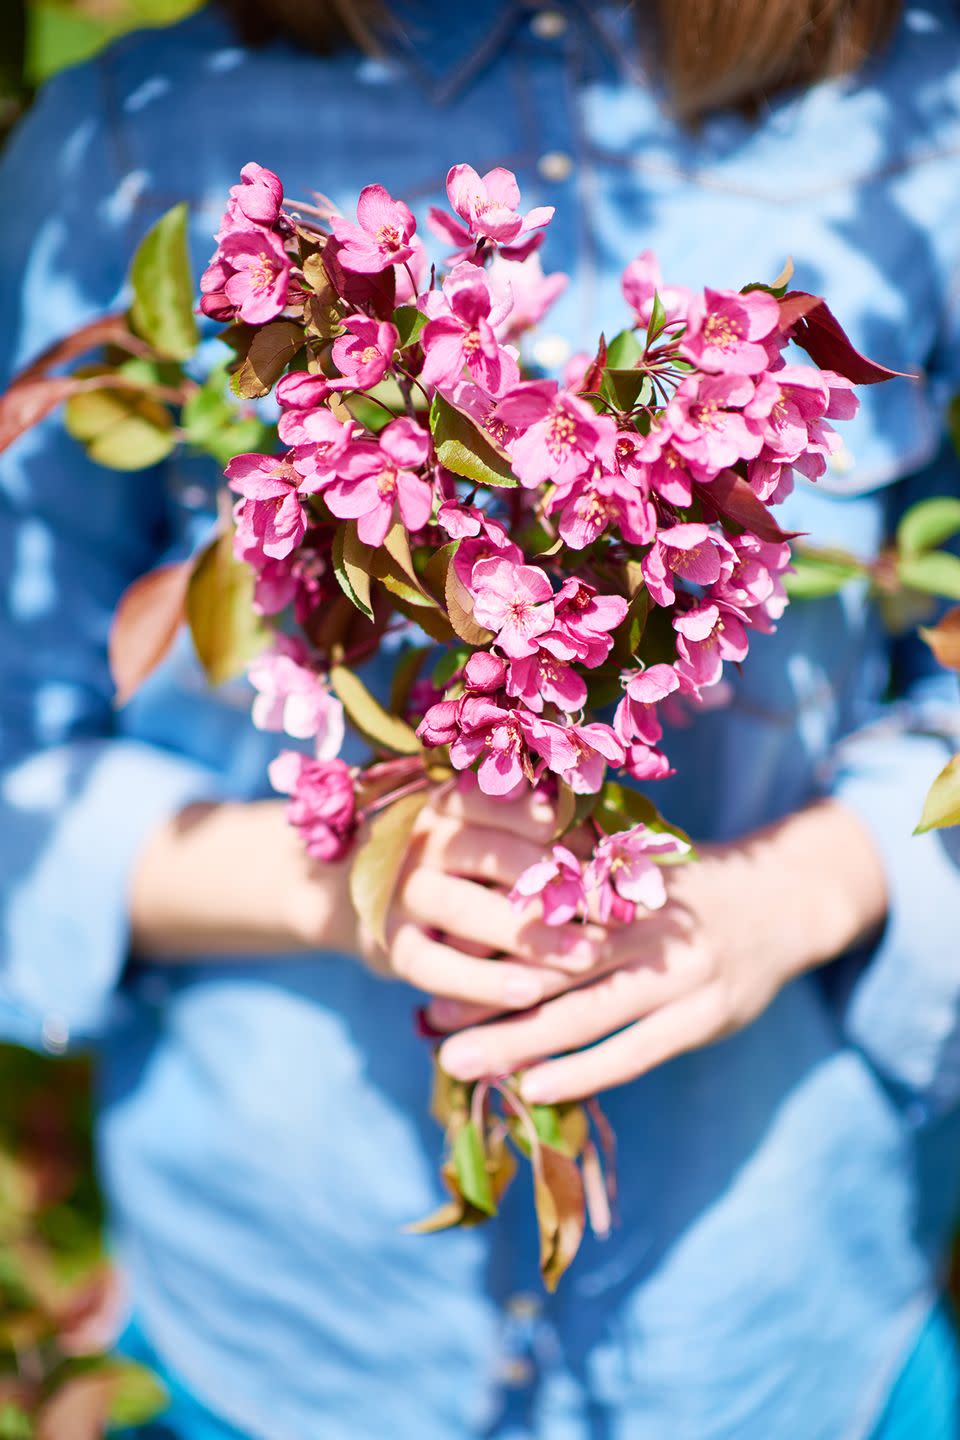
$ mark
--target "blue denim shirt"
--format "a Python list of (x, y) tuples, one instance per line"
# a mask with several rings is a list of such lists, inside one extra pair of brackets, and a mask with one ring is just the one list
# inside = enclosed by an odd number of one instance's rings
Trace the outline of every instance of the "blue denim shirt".
[[(827, 791), (854, 807), (874, 833), (888, 869), (891, 917), (876, 947), (795, 982), (742, 1034), (671, 1063), (607, 1098), (620, 1143), (621, 1223), (606, 1243), (589, 1240), (554, 1300), (540, 1297), (530, 1196), (519, 1185), (496, 1225), (424, 1239), (401, 1230), (437, 1203), (440, 1137), (426, 1110), (430, 1058), (410, 1026), (415, 994), (379, 981), (346, 955), (130, 966), (125, 895), (132, 859), (151, 828), (194, 798), (261, 795), (275, 739), (251, 729), (243, 684), (210, 694), (184, 645), (125, 710), (113, 710), (104, 648), (110, 614), (122, 587), (154, 562), (184, 553), (209, 530), (215, 474), (188, 458), (136, 476), (93, 468), (54, 420), (23, 439), (0, 460), (2, 799), (0, 834), (0, 1016), (5, 1034), (54, 1049), (93, 1037), (102, 1051), (99, 1150), (114, 1239), (144, 1332), (208, 1408), (259, 1440), (540, 1436), (544, 1440), (855, 1440), (867, 1434), (937, 1290), (960, 1170), (960, 986), (957, 855), (948, 835), (910, 836), (924, 791), (950, 750), (940, 731), (957, 725), (952, 684), (913, 646), (888, 641), (863, 592), (791, 607), (775, 638), (759, 637), (729, 705), (670, 737), (679, 774), (658, 792), (669, 813), (703, 837), (735, 837)], [(277, 169), (294, 197), (319, 188), (347, 207), (361, 184), (378, 179), (423, 213), (453, 161), (515, 168), (527, 203), (558, 206), (545, 258), (574, 277), (531, 354), (549, 365), (621, 324), (618, 273), (639, 249), (656, 248), (671, 280), (732, 286), (775, 275), (792, 254), (799, 287), (824, 291), (859, 347), (922, 378), (869, 391), (840, 462), (817, 487), (799, 484), (783, 519), (815, 540), (872, 555), (911, 496), (958, 487), (956, 464), (938, 455), (943, 399), (960, 376), (954, 291), (960, 256), (960, 21), (945, 0), (913, 2), (890, 54), (862, 74), (773, 102), (757, 122), (721, 114), (692, 134), (673, 125), (633, 56), (627, 17), (608, 6), (504, 3), (450, 0), (441, 7), (408, 3), (391, 59), (245, 51), (210, 12), (169, 31), (140, 34), (46, 87), (0, 166), (0, 333), (11, 370), (63, 332), (115, 303), (132, 246), (162, 209), (189, 198), (196, 262), (206, 259), (226, 188), (249, 158)]]

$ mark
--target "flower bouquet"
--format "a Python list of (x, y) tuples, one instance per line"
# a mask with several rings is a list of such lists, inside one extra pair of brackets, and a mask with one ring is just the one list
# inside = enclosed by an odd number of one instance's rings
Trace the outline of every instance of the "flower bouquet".
[[(172, 627), (155, 617), (186, 612), (200, 656), (216, 681), (252, 655), (253, 721), (311, 744), (282, 751), (269, 770), (311, 857), (332, 861), (352, 852), (351, 895), (365, 930), (380, 943), (418, 813), (440, 787), (469, 784), (496, 798), (538, 789), (557, 817), (552, 850), (518, 880), (511, 898), (559, 927), (590, 918), (616, 926), (665, 904), (664, 867), (694, 858), (690, 839), (663, 817), (641, 787), (673, 772), (662, 744), (664, 716), (716, 692), (726, 664), (745, 662), (752, 634), (772, 631), (785, 606), (791, 537), (773, 516), (797, 472), (816, 481), (838, 441), (830, 422), (855, 413), (855, 387), (891, 374), (855, 352), (822, 298), (788, 288), (789, 270), (772, 284), (695, 293), (662, 282), (656, 258), (644, 252), (623, 272), (624, 328), (551, 379), (522, 368), (522, 339), (564, 287), (566, 276), (544, 273), (539, 255), (553, 209), (523, 211), (514, 175), (455, 165), (446, 179), (450, 210), (431, 209), (426, 223), (448, 253), (442, 269), (430, 264), (411, 210), (376, 183), (362, 189), (353, 220), (324, 200), (287, 202), (276, 174), (250, 163), (233, 189), (201, 287), (200, 311), (224, 326), (232, 392), (246, 403), (274, 393), (280, 417), (273, 433), (256, 414), (230, 410), (222, 370), (203, 383), (169, 369), (197, 344), (185, 294), (182, 207), (162, 218), (137, 253), (131, 316), (96, 323), (86, 341), (119, 347), (121, 360), (68, 381), (47, 377), (43, 361), (80, 354), (54, 350), (20, 382), (18, 426), (68, 397), (67, 422), (104, 464), (128, 464), (131, 409), (155, 461), (180, 438), (225, 460), (233, 520), (196, 560), (139, 579), (121, 602), (111, 644), (122, 699), (165, 651)], [(477, 1223), (493, 1215), (521, 1156), (531, 1162), (545, 1284), (553, 1288), (576, 1252), (588, 1217), (599, 1234), (609, 1226), (613, 1138), (597, 1104), (524, 1105), (515, 1075), (463, 1084), (437, 1070), (433, 1109), (446, 1132), (448, 1205), (417, 1228)], [(370, 763), (353, 767), (338, 756), (347, 718), (371, 746)], [(167, 425), (142, 376), (148, 363), (180, 417)], [(357, 669), (376, 656), (391, 675), (389, 693), (374, 694)]]

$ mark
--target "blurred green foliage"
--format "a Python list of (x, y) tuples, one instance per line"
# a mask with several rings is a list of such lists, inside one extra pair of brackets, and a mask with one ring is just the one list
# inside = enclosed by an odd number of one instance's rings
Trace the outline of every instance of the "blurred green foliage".
[(24, 109), (36, 88), (58, 71), (91, 58), (106, 45), (132, 30), (173, 24), (202, 6), (205, 0), (10, 0), (3, 13), (3, 43), (0, 55), (0, 137), (10, 129)]

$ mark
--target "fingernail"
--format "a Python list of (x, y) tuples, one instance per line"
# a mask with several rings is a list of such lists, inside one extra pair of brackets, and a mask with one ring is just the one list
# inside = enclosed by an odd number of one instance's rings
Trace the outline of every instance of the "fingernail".
[(534, 1071), (524, 1076), (521, 1081), (521, 1098), (529, 1103), (540, 1104), (548, 1104), (553, 1102), (556, 1094), (555, 1087), (551, 1084), (549, 1075)]
[(520, 971), (512, 974), (505, 979), (501, 992), (505, 1003), (512, 1008), (525, 1008), (539, 1002), (543, 993), (541, 980), (537, 975)]
[(442, 1068), (454, 1078), (466, 1081), (477, 1078), (484, 1073), (485, 1066), (483, 1053), (479, 1043), (469, 1038), (458, 1037), (445, 1043), (440, 1049), (439, 1060)]
[(557, 954), (561, 956), (568, 967), (583, 970), (591, 968), (596, 962), (596, 951), (594, 945), (581, 937), (573, 935), (564, 935), (559, 940), (557, 947)]

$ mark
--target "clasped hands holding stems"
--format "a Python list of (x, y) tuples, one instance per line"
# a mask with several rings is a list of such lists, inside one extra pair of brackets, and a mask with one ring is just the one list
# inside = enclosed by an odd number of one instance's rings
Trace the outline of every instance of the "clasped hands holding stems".
[(887, 911), (883, 863), (856, 815), (832, 800), (819, 801), (735, 843), (701, 847), (698, 861), (666, 870), (667, 905), (626, 925), (586, 923), (546, 926), (535, 900), (521, 911), (506, 898), (518, 875), (549, 850), (556, 822), (551, 806), (536, 794), (514, 802), (489, 799), (476, 789), (439, 792), (421, 814), (388, 919), (386, 949), (360, 934), (347, 889), (348, 863), (311, 863), (277, 801), (192, 807), (150, 836), (134, 872), (130, 899), (134, 951), (171, 962), (204, 954), (328, 949), (356, 953), (380, 973), (401, 978), (432, 996), (426, 1018), (439, 1031), (450, 1032), (440, 1049), (440, 1064), (460, 1080), (523, 1071), (522, 1093), (529, 1102), (553, 1103), (582, 1098), (628, 1081), (684, 1052), (723, 1038), (757, 1018), (784, 985), (878, 930)]

